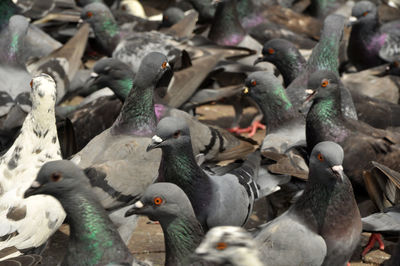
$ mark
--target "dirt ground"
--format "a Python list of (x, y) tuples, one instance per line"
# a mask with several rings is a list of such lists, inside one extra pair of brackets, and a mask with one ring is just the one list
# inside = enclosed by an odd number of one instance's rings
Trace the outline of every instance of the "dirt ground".
[[(128, 247), (137, 259), (146, 260), (152, 262), (155, 266), (160, 265), (164, 265), (165, 252), (163, 234), (160, 225), (149, 221), (145, 216), (139, 219), (138, 225), (132, 236)], [(226, 128), (230, 126), (233, 120), (233, 109), (231, 106), (219, 105), (207, 105), (197, 109), (197, 113), (198, 119), (204, 122), (221, 126)], [(68, 226), (63, 225), (61, 229), (56, 233), (51, 242), (45, 251), (43, 265), (55, 265), (63, 257), (68, 236)], [(388, 253), (378, 250), (376, 245), (374, 250), (369, 253), (361, 260), (362, 247), (365, 246), (368, 240), (369, 234), (363, 234), (362, 240), (359, 247), (352, 258), (351, 266), (368, 265), (379, 265), (391, 257)], [(252, 215), (246, 227), (252, 227), (264, 223), (265, 204), (261, 199), (255, 206), (253, 215)], [(257, 111), (254, 107), (246, 108), (244, 118), (240, 126), (247, 126), (255, 116)], [(265, 131), (259, 130), (253, 139), (260, 143), (265, 135)], [(385, 251), (391, 253), (393, 248), (394, 243), (385, 241), (386, 246)], [(247, 137), (247, 133), (242, 135)]]

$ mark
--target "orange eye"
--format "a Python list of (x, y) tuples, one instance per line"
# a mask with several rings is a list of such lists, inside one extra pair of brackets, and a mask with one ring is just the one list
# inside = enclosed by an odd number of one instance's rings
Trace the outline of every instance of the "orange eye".
[(320, 152), (317, 156), (318, 160), (322, 162), (323, 160), (324, 162), (324, 158)]
[(62, 175), (59, 173), (54, 173), (50, 176), (52, 177), (50, 177), (52, 182), (57, 182), (61, 180), (62, 179)]
[(162, 69), (165, 69), (166, 68), (168, 63), (165, 61), (162, 63)]
[(163, 199), (160, 197), (155, 197), (153, 200), (154, 204), (158, 206), (162, 204), (163, 203)]
[(251, 83), (252, 86), (256, 86), (257, 84), (258, 83), (254, 80), (252, 80)]
[(364, 17), (368, 15), (370, 13), (367, 11), (362, 14)]
[(272, 48), (269, 48), (268, 51), (269, 54), (274, 54), (275, 52), (276, 51)]
[(394, 61), (393, 64), (393, 66), (397, 68), (398, 66), (399, 68), (400, 63), (398, 61)]
[(30, 82), (30, 86), (32, 89), (33, 85), (33, 80), (31, 80)]
[(328, 86), (329, 82), (328, 80), (324, 79), (321, 83), (321, 87), (325, 87)]
[(227, 248), (227, 243), (223, 242), (219, 242), (217, 243), (215, 248), (218, 250), (223, 250)]
[(88, 11), (86, 14), (87, 17), (90, 18), (94, 15), (93, 14), (91, 11)]

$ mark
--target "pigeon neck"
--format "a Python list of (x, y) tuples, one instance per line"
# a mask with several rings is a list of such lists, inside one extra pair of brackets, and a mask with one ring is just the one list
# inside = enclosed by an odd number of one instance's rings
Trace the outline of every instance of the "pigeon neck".
[(259, 93), (259, 97), (256, 101), (263, 113), (264, 117), (264, 124), (268, 125), (267, 130), (267, 134), (275, 129), (279, 127), (284, 123), (300, 116), (298, 112), (297, 113), (286, 94), (284, 87), (280, 83), (276, 83), (273, 89), (267, 93)]
[(133, 78), (129, 77), (121, 79), (120, 79), (116, 81), (115, 86), (112, 87), (113, 92), (114, 92), (119, 99), (124, 102), (128, 97), (130, 91), (133, 86)]
[(159, 170), (159, 180), (163, 182), (170, 182), (175, 184), (183, 190), (191, 201), (196, 216), (201, 223), (203, 219), (199, 218), (212, 193), (211, 188), (211, 181), (209, 177), (200, 167), (197, 163), (193, 154), (192, 146), (188, 136), (184, 136), (189, 139), (174, 146), (164, 146), (162, 152), (162, 158)]
[[(345, 230), (349, 225), (344, 221), (352, 221), (352, 218), (357, 215), (358, 208), (354, 198), (353, 190), (349, 180), (346, 176), (342, 182), (334, 181), (325, 184), (320, 181), (310, 178), (303, 194), (294, 205), (294, 209), (300, 217), (302, 217), (307, 224), (319, 234), (323, 236), (331, 232), (340, 235), (340, 230)], [(310, 177), (314, 174), (311, 167), (309, 175)], [(337, 177), (328, 177), (334, 179)]]
[(100, 21), (96, 21), (91, 25), (93, 28), (97, 39), (102, 46), (102, 47), (108, 54), (110, 57), (121, 39), (121, 35), (119, 27), (114, 18), (111, 14), (104, 14), (100, 19)]
[(194, 251), (201, 242), (204, 236), (203, 230), (201, 226), (194, 216), (194, 212), (192, 217), (175, 217), (165, 222), (160, 222), (163, 229), (166, 249), (166, 261), (165, 265), (169, 266), (176, 265), (189, 265), (190, 257)]
[(65, 193), (61, 196), (57, 197), (60, 201), (67, 214), (67, 220), (70, 226), (70, 238), (68, 250), (71, 255), (78, 251), (85, 252), (85, 258), (81, 258), (88, 260), (88, 264), (93, 265), (99, 265), (105, 262), (104, 257), (110, 260), (114, 259), (120, 261), (131, 257), (129, 251), (126, 247), (104, 209), (90, 192), (88, 188), (81, 188), (69, 193)]
[(239, 21), (237, 12), (236, 7), (236, 0), (227, 0), (219, 3), (215, 14), (213, 23), (208, 36), (210, 40), (215, 42), (220, 45), (238, 45), (244, 38), (246, 34)]
[(142, 136), (152, 136), (156, 127), (156, 117), (154, 109), (153, 95), (154, 85), (143, 82), (139, 79), (136, 79), (132, 88), (126, 100), (116, 121), (115, 121), (111, 132), (114, 134), (128, 134)]
[(307, 63), (308, 71), (311, 71), (311, 73), (317, 70), (329, 70), (334, 72), (338, 75), (339, 61), (339, 52), (340, 44), (342, 37), (344, 24), (336, 23), (331, 27), (324, 26), (324, 28), (319, 42), (312, 51), (312, 53)]
[(334, 93), (326, 96), (327, 97), (317, 97), (314, 101), (307, 115), (306, 122), (306, 133), (307, 145), (310, 151), (318, 142), (330, 140), (338, 143), (344, 140), (348, 135), (348, 131), (343, 124), (343, 118), (341, 110), (340, 99), (340, 94), (337, 88)]
[(279, 60), (271, 60), (271, 64), (272, 62), (277, 68), (282, 75), (284, 80), (284, 83), (286, 87), (294, 80), (295, 80), (305, 68), (306, 64), (306, 62), (304, 58), (297, 49), (298, 48), (293, 47), (286, 52), (283, 57), (278, 59)]
[(262, 23), (264, 21), (263, 17), (256, 12), (253, 4), (251, 0), (242, 0), (237, 3), (237, 11), (239, 19), (241, 24), (244, 29), (250, 29), (255, 27)]

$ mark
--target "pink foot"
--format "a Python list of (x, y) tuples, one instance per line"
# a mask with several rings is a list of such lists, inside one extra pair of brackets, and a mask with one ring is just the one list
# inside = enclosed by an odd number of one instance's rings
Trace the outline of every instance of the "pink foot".
[(258, 128), (259, 129), (264, 129), (267, 127), (258, 121), (254, 121), (249, 127), (245, 128), (233, 127), (235, 128), (228, 129), (229, 132), (233, 132), (241, 134), (242, 133), (249, 133), (248, 136), (250, 137), (254, 136)]
[(372, 233), (370, 237), (367, 245), (364, 249), (362, 253), (362, 256), (364, 256), (371, 250), (375, 243), (376, 242), (380, 243), (379, 244), (379, 248), (380, 250), (384, 250), (384, 244), (382, 240), (381, 234), (373, 233)]

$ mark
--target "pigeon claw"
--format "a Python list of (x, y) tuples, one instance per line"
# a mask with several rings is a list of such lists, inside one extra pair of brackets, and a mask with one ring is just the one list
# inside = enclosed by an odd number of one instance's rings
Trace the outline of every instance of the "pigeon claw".
[(249, 137), (250, 137), (254, 136), (258, 128), (263, 130), (267, 127), (258, 121), (254, 121), (249, 127), (245, 128), (233, 127), (235, 128), (228, 129), (229, 132), (234, 133), (242, 134), (243, 133), (249, 133), (248, 136)]
[(380, 243), (379, 244), (379, 248), (380, 250), (384, 250), (384, 244), (382, 240), (381, 234), (376, 233), (372, 233), (370, 237), (367, 245), (364, 249), (362, 253), (362, 256), (365, 256), (373, 247), (376, 242)]

